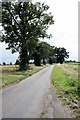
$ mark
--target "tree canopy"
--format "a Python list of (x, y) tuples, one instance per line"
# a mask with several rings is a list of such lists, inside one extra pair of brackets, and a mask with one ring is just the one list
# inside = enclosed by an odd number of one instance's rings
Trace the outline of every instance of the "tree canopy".
[(46, 62), (50, 64), (55, 63), (61, 63), (61, 64), (65, 61), (65, 57), (67, 59), (69, 56), (69, 51), (68, 53), (64, 47), (58, 47), (60, 48), (53, 46), (52, 46), (46, 42), (39, 42), (36, 48), (35, 47), (35, 51), (33, 53), (33, 57), (35, 65), (39, 65), (40, 67), (41, 63), (41, 59), (43, 62), (43, 64), (46, 64)]
[(50, 25), (54, 24), (53, 16), (48, 12), (49, 6), (42, 3), (42, 4), (38, 2), (33, 4), (32, 2), (13, 2), (2, 2), (2, 25), (4, 29), (4, 30), (1, 42), (9, 43), (8, 44), (8, 48), (6, 49), (11, 49), (13, 53), (18, 51), (20, 55), (19, 57), (20, 59), (20, 69), (23, 70), (27, 69), (27, 68), (26, 64), (28, 63), (29, 55), (35, 48), (36, 47), (40, 37), (44, 39), (45, 37), (50, 38), (50, 34), (49, 36), (46, 31), (49, 27)]
[[(37, 59), (39, 59), (39, 58), (42, 59), (40, 61), (42, 60), (43, 61), (43, 64), (46, 64), (46, 60), (48, 60), (50, 55), (51, 55), (51, 52), (53, 50), (53, 47), (48, 44), (47, 42), (39, 42), (36, 48), (36, 50), (34, 51), (34, 59), (35, 59), (35, 63), (37, 63)], [(40, 66), (41, 62), (39, 63)], [(37, 54), (38, 54), (38, 55)], [(39, 57), (40, 56), (40, 57)], [(38, 58), (37, 57), (38, 57)]]
[(58, 49), (56, 46), (53, 52), (56, 59), (57, 64), (58, 63), (62, 63), (61, 64), (64, 62), (65, 58), (69, 58), (69, 51), (68, 53), (64, 47), (59, 47)]
[(15, 63), (20, 65), (20, 70), (26, 70), (27, 68), (27, 64), (28, 64), (30, 59), (33, 58), (34, 60), (35, 65), (40, 66), (41, 64), (41, 60), (43, 61), (43, 65), (44, 63), (45, 65), (47, 60), (51, 65), (54, 62), (61, 63), (61, 65), (64, 61), (66, 57), (67, 58), (69, 57), (68, 53), (69, 54), (63, 46), (62, 48), (60, 47), (58, 48), (54, 46), (52, 46), (46, 42), (41, 42), (40, 43), (39, 38), (49, 38), (52, 36), (47, 34), (47, 29), (48, 29), (50, 25), (54, 24), (53, 16), (48, 12), (49, 8), (49, 6), (43, 3), (37, 2), (33, 4), (32, 2), (2, 2), (2, 25), (4, 29), (2, 33), (2, 38), (1, 42), (4, 42), (8, 44), (8, 47), (5, 49), (11, 49), (12, 51), (12, 53), (17, 52), (19, 52), (19, 58), (17, 62)]

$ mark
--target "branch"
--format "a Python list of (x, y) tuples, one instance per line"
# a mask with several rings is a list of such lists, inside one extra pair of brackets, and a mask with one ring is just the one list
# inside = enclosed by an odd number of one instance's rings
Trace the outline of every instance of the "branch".
[[(7, 9), (8, 11), (11, 15), (11, 16), (15, 22), (19, 27), (20, 31), (21, 29), (21, 27), (15, 19), (12, 13), (9, 8), (9, 5)], [(18, 36), (21, 37), (17, 31), (16, 29), (16, 32), (14, 31), (16, 33), (17, 33)], [(12, 24), (12, 26), (13, 26), (13, 25)]]

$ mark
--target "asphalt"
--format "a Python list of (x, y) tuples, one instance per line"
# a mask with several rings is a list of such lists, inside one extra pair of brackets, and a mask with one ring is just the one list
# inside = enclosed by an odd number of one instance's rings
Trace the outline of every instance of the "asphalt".
[(5, 118), (69, 118), (71, 117), (68, 112), (61, 104), (57, 97), (55, 90), (53, 88), (50, 83), (50, 78), (51, 72), (54, 66), (55, 65), (50, 65), (52, 66), (47, 67), (35, 74), (23, 80), (19, 83), (10, 87), (6, 88), (2, 90), (2, 117)]

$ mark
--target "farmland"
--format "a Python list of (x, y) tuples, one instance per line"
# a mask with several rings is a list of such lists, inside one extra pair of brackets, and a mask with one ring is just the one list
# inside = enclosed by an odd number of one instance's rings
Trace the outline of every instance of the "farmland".
[(80, 114), (79, 116), (80, 110), (79, 102), (80, 92), (80, 85), (79, 81), (80, 69), (80, 64), (76, 63), (66, 63), (62, 65), (59, 64), (55, 66), (53, 72), (52, 70), (51, 79), (51, 83), (55, 86), (56, 92), (59, 98), (61, 99), (62, 103), (68, 107), (72, 116), (76, 117), (77, 119), (80, 118)]
[(0, 66), (0, 88), (3, 87), (13, 84), (15, 84), (19, 82), (25, 78), (26, 78), (39, 71), (48, 65), (44, 66), (42, 66), (38, 67), (32, 64), (33, 65), (29, 65), (29, 69), (25, 71), (21, 71), (17, 70), (19, 69), (19, 66), (17, 65), (10, 65)]

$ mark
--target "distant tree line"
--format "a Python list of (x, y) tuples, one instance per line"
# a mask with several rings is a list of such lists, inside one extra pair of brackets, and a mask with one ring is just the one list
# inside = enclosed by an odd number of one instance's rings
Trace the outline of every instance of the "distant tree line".
[[(64, 59), (69, 57), (69, 52), (67, 52), (65, 48), (61, 47), (63, 48), (59, 47), (60, 48), (53, 46), (52, 46), (46, 42), (39, 42), (38, 44), (33, 51), (33, 52), (28, 55), (28, 59), (29, 57), (28, 62), (29, 64), (29, 60), (34, 60), (34, 64), (37, 66), (41, 66), (41, 64), (46, 65), (46, 63), (52, 64), (55, 63), (61, 63), (61, 64), (66, 60)], [(17, 59), (15, 64), (18, 65), (20, 64), (20, 60), (18, 59)]]
[[(19, 59), (16, 59), (16, 62), (13, 64), (11, 61), (12, 64), (8, 64), (5, 62), (1, 63), (3, 64), (0, 63), (0, 65), (12, 65), (16, 64), (14, 65), (19, 65)], [(76, 63), (80, 63), (80, 62), (78, 62), (75, 60), (66, 60), (63, 62), (68, 63), (72, 63), (70, 62), (74, 63), (72, 62)], [(50, 58), (49, 61), (45, 60), (45, 62), (41, 60), (41, 64), (47, 65), (45, 64), (49, 63), (50, 65)], [(51, 61), (52, 65), (53, 63), (57, 63), (55, 59), (54, 58), (53, 56), (53, 61), (51, 58), (52, 63)], [(32, 59), (32, 62), (29, 62), (29, 64), (33, 64), (34, 63)]]
[(12, 62), (8, 63), (8, 64), (5, 62), (4, 62), (1, 64), (0, 65), (12, 65)]

